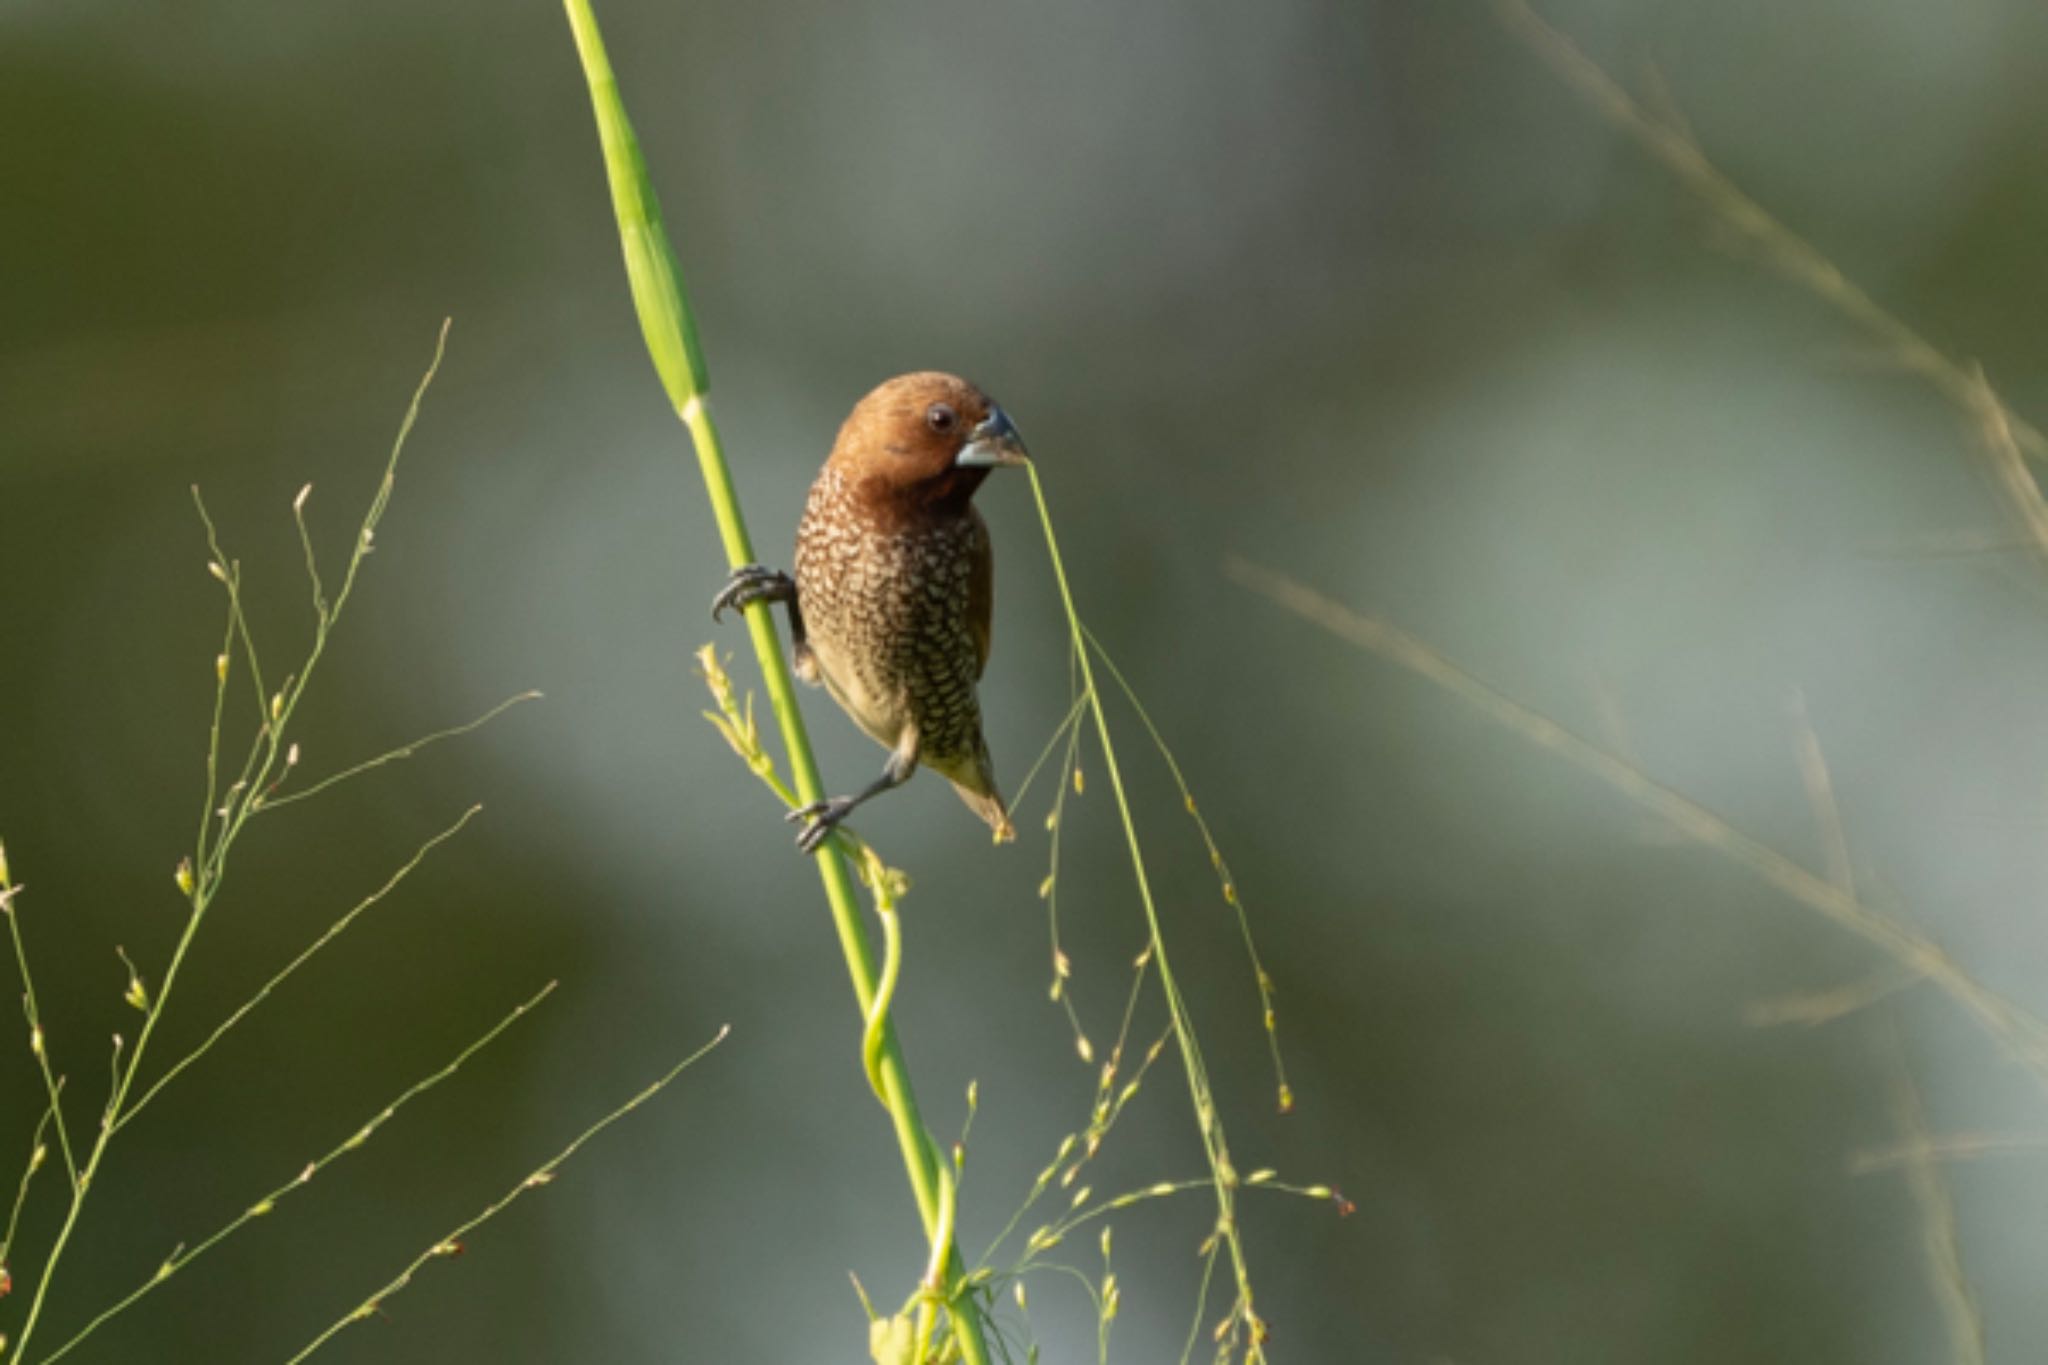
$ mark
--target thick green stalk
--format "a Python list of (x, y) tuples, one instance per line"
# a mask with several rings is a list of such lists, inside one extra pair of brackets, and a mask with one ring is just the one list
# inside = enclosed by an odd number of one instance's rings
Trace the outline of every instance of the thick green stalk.
[[(689, 429), (728, 562), (733, 568), (753, 561), (753, 552), (708, 401), (708, 376), (678, 267), (663, 228), (660, 211), (587, 0), (564, 0), (597, 118), (631, 289), (652, 360), (678, 414)], [(924, 1126), (893, 1026), (883, 1017), (876, 1061), (883, 1101), (890, 1115), (928, 1238), (942, 1233), (942, 1158)], [(755, 602), (744, 613), (771, 707), (783, 736), (796, 793), (807, 804), (825, 795), (768, 604)], [(815, 859), (861, 1013), (866, 1019), (878, 991), (879, 969), (860, 912), (854, 876), (836, 841), (826, 840)], [(970, 1365), (985, 1365), (988, 1355), (979, 1309), (962, 1282), (958, 1254), (947, 1249), (952, 1268), (947, 1297), (963, 1359)]]

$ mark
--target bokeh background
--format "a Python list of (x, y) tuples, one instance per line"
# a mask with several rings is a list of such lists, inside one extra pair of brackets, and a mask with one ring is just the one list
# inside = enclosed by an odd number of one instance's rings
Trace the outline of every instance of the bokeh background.
[[(1853, 1155), (1899, 1140), (1893, 1093), (1909, 1069), (1936, 1134), (2042, 1133), (2038, 1084), (1924, 984), (1819, 1026), (1758, 1027), (1756, 1004), (1893, 981), (1872, 950), (1441, 691), (1285, 613), (1225, 576), (1235, 552), (1396, 623), (1815, 868), (1822, 832), (1795, 765), (1795, 691), (1826, 750), (1863, 892), (2022, 1005), (2047, 1010), (2043, 568), (2015, 546), (1974, 425), (1802, 289), (1729, 250), (1712, 213), (1581, 102), (1481, 3), (610, 4), (599, 11), (695, 294), (739, 486), (763, 551), (778, 555), (844, 409), (884, 375), (934, 365), (976, 376), (1013, 412), (1042, 464), (1084, 611), (1149, 700), (1232, 861), (1278, 989), (1298, 1111), (1280, 1118), (1248, 968), (1198, 841), (1126, 716), (1141, 824), (1239, 1162), (1342, 1187), (1357, 1213), (1271, 1196), (1242, 1205), (1276, 1361), (1907, 1363), (1962, 1358), (1905, 1178), (1850, 1173)], [(703, 722), (691, 660), (722, 565), (689, 452), (650, 372), (626, 297), (587, 104), (562, 16), (553, 5), (15, 3), (0, 14), (0, 807), (54, 1045), (88, 1114), (125, 1009), (118, 943), (157, 981), (181, 912), (170, 874), (195, 825), (221, 603), (186, 489), (199, 483), (245, 572), (275, 671), (309, 626), (289, 505), (298, 489), (335, 565), (444, 314), (455, 328), (365, 579), (302, 718), (307, 771), (319, 775), (538, 687), (547, 701), (252, 827), (160, 1042), (166, 1061), (473, 800), (484, 813), (128, 1131), (99, 1186), (44, 1345), (335, 1141), (549, 978), (548, 1006), (301, 1195), (98, 1336), (80, 1362), (279, 1360), (608, 1107), (729, 1023), (725, 1047), (329, 1352), (353, 1361), (858, 1361), (866, 1341), (847, 1271), (894, 1301), (922, 1260), (891, 1136), (856, 1064), (857, 1020), (820, 898), (769, 801)], [(1602, 63), (1682, 113), (1717, 164), (1940, 348), (1980, 360), (2018, 412), (2048, 412), (2047, 14), (2025, 0), (1553, 1), (1543, 11)], [(1048, 982), (1042, 782), (1002, 850), (929, 778), (871, 808), (859, 828), (915, 876), (900, 1019), (930, 1121), (950, 1134), (980, 1081), (963, 1240), (982, 1247), (1092, 1095)], [(1000, 551), (997, 647), (985, 694), (997, 762), (1013, 786), (1066, 708), (1062, 630), (1024, 481), (998, 477), (981, 496)], [(2048, 1345), (2048, 1175), (2024, 1152), (1943, 1167), (1992, 1360), (2037, 1360)], [(1142, 928), (1101, 780), (1072, 806), (1063, 904), (1075, 999), (1098, 1042), (1112, 1032)], [(1179, 1358), (1208, 1210), (1199, 1196), (1118, 1217), (1119, 1362)], [(1180, 1081), (1162, 1066), (1090, 1177), (1104, 1191), (1201, 1169)], [(1056, 1277), (1033, 1287), (1046, 1361), (1094, 1358), (1087, 1302)], [(13, 1172), (40, 1101), (24, 1048), (0, 1049), (0, 1171)], [(865, 782), (879, 754), (814, 693), (806, 703), (832, 786)], [(23, 1243), (46, 1246), (55, 1207), (45, 1185)]]

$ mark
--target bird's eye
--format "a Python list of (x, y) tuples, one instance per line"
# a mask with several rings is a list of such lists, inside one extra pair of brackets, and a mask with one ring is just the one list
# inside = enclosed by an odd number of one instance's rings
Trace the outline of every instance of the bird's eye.
[(935, 433), (944, 434), (951, 432), (957, 426), (958, 416), (954, 409), (947, 404), (939, 403), (929, 408), (926, 415), (927, 426)]

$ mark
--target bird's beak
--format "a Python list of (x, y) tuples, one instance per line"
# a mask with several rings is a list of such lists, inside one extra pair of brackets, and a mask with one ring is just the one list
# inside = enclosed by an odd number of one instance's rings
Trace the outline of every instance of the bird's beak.
[(975, 468), (984, 469), (1029, 463), (1028, 453), (1016, 429), (1001, 408), (992, 406), (984, 419), (971, 430), (969, 442), (960, 450), (953, 463), (956, 468)]

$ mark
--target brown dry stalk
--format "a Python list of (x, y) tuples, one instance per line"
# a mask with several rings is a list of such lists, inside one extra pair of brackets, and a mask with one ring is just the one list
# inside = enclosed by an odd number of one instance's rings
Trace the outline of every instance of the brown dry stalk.
[(1918, 1160), (1957, 1162), (2009, 1155), (2037, 1156), (2048, 1151), (2048, 1134), (2004, 1133), (1964, 1133), (1942, 1136), (1922, 1136), (1915, 1141), (1857, 1151), (1849, 1162), (1849, 1173), (1860, 1176), (1901, 1167)]
[(1792, 701), (1792, 711), (1795, 724), (1794, 749), (1803, 784), (1821, 830), (1830, 883), (1848, 897), (1855, 898), (1857, 894), (1845, 830), (1834, 792), (1832, 777), (1818, 738), (1808, 715), (1803, 693), (1795, 692)]
[(2040, 1081), (2048, 1086), (2048, 1024), (1975, 980), (1939, 946), (1915, 930), (1868, 907), (1861, 900), (1656, 779), (1632, 763), (1490, 686), (1420, 639), (1384, 621), (1358, 613), (1282, 572), (1232, 555), (1224, 563), (1228, 577), (1338, 637), (1411, 670), (1536, 745), (1553, 752), (1662, 818), (1679, 834), (1738, 863), (1787, 896), (1876, 947), (1905, 968), (1925, 978), (1954, 999)]
[(2048, 505), (2025, 458), (2048, 460), (2048, 435), (2007, 408), (1988, 384), (1980, 366), (1945, 354), (1880, 305), (1813, 246), (1765, 210), (1708, 160), (1688, 127), (1674, 114), (1655, 109), (1638, 99), (1522, 0), (1495, 0), (1502, 21), (1586, 103), (1650, 154), (1711, 210), (1721, 226), (1783, 276), (1813, 294), (1870, 335), (1899, 367), (1918, 375), (1977, 423), (1985, 440), (1997, 484), (2039, 553), (2048, 560)]
[(1909, 1158), (1902, 1163), (1914, 1202), (1920, 1212), (1928, 1260), (1928, 1273), (1941, 1302), (1956, 1365), (1985, 1365), (1984, 1330), (1975, 1295), (1962, 1262), (1956, 1211), (1946, 1183), (1931, 1151), (1924, 1106), (1896, 1035), (1892, 1043), (1897, 1062), (1891, 1104)]
[(1827, 990), (1791, 994), (1752, 1002), (1742, 1013), (1746, 1022), (1758, 1028), (1797, 1024), (1811, 1027), (1834, 1021), (1869, 1007), (1919, 982), (1921, 978), (1916, 972), (1891, 967)]

